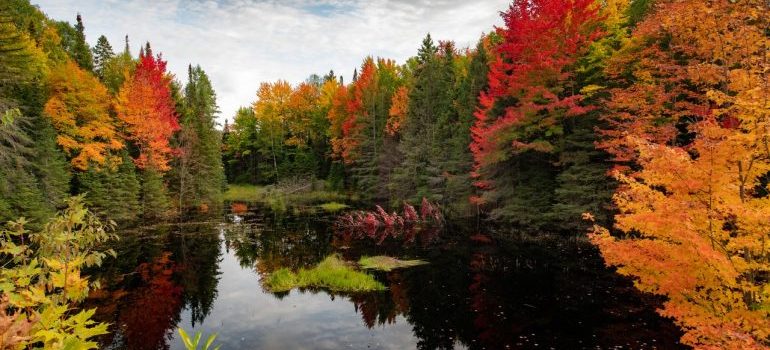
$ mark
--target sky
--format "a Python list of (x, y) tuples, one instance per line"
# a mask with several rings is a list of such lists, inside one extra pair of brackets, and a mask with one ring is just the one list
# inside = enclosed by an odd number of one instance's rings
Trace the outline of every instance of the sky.
[(215, 88), (220, 109), (219, 122), (230, 120), (240, 106), (249, 106), (254, 100), (260, 82), (283, 79), (295, 84), (302, 82), (313, 73), (323, 75), (332, 70), (349, 82), (354, 68), (358, 67), (366, 56), (390, 58), (400, 63), (414, 55), (427, 32), (436, 40), (454, 40), (459, 48), (474, 46), (480, 36), (501, 25), (500, 11), (506, 10), (511, 0), (369, 0), (140, 0), (31, 0), (53, 19), (74, 22), (77, 13), (82, 14), (87, 41), (93, 46), (100, 35), (105, 35), (117, 52), (124, 48), (124, 36), (128, 35), (133, 56), (137, 56), (140, 45), (149, 40), (155, 53), (161, 52), (171, 72), (185, 82), (187, 64), (199, 64), (207, 72)]

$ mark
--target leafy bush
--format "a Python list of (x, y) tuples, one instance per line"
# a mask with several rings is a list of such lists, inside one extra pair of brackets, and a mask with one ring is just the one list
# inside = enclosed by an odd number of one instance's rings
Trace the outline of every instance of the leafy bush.
[(93, 282), (80, 273), (83, 268), (99, 266), (107, 255), (116, 256), (113, 250), (102, 251), (98, 250), (99, 245), (117, 236), (110, 233), (114, 227), (114, 223), (103, 225), (96, 216), (84, 208), (83, 197), (79, 196), (67, 200), (68, 207), (48, 222), (40, 232), (31, 233), (24, 227), (28, 224), (24, 218), (7, 223), (7, 228), (0, 231), (0, 258), (4, 267), (0, 272), (0, 332), (1, 348), (90, 349), (97, 349), (97, 344), (89, 339), (95, 336), (107, 333), (107, 325), (90, 320), (96, 310), (75, 311), (72, 305), (85, 299), (92, 287), (98, 288), (98, 282)]

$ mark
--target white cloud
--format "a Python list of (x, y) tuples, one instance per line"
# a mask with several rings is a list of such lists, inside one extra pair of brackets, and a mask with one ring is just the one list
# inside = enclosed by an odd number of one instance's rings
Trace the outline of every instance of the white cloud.
[(141, 42), (150, 41), (155, 52), (162, 52), (172, 72), (184, 79), (187, 63), (200, 64), (211, 78), (218, 95), (218, 102), (222, 112), (219, 120), (231, 119), (238, 107), (253, 102), (259, 82), (285, 79), (293, 83), (301, 82), (311, 74), (324, 74), (331, 69), (349, 79), (353, 71), (367, 55), (391, 58), (401, 62), (415, 54), (423, 36), (430, 31), (434, 39), (453, 40), (461, 47), (472, 46), (482, 33), (501, 23), (499, 12), (506, 9), (510, 0), (469, 1), (465, 0), (322, 0), (312, 1), (286, 0), (31, 0), (53, 19), (73, 21), (77, 11), (83, 16), (88, 41), (93, 45), (100, 34), (105, 34), (117, 51), (123, 49), (123, 36), (128, 35), (135, 56)]

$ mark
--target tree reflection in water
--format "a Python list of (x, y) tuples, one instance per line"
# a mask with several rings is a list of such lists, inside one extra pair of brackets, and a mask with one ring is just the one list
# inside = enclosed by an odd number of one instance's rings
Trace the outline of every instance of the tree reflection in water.
[[(548, 347), (559, 348), (677, 348), (680, 334), (670, 321), (660, 318), (653, 310), (660, 301), (637, 293), (630, 282), (605, 269), (593, 247), (583, 240), (546, 236), (534, 239), (498, 240), (490, 236), (454, 229), (439, 233), (426, 230), (414, 236), (427, 239), (405, 240), (359, 240), (344, 233), (334, 233), (330, 219), (312, 217), (281, 217), (251, 213), (234, 223), (172, 226), (153, 230), (151, 235), (127, 235), (118, 245), (119, 259), (108, 262), (100, 272), (103, 288), (91, 294), (87, 307), (97, 306), (99, 320), (111, 322), (113, 333), (101, 340), (106, 348), (147, 349), (167, 349), (173, 345), (172, 333), (177, 326), (221, 332), (219, 339), (225, 343), (230, 335), (227, 327), (219, 329), (206, 322), (213, 308), (246, 308), (245, 302), (218, 296), (245, 292), (229, 285), (220, 290), (221, 266), (224, 257), (230, 257), (245, 271), (254, 271), (250, 278), (260, 279), (277, 269), (311, 267), (335, 252), (351, 262), (363, 256), (385, 255), (401, 258), (421, 258), (430, 264), (386, 272), (374, 272), (376, 278), (388, 287), (388, 291), (368, 293), (332, 293), (323, 289), (309, 288), (297, 292), (272, 294), (263, 289), (246, 291), (254, 301), (266, 306), (249, 319), (230, 319), (241, 328), (269, 324), (275, 307), (298, 300), (296, 295), (304, 295), (303, 300), (324, 300), (351, 304), (350, 310), (324, 316), (325, 320), (359, 317), (361, 327), (376, 333), (408, 322), (410, 332), (404, 339), (415, 338), (410, 346), (421, 349), (449, 349), (458, 347), (485, 349)], [(321, 335), (305, 334), (320, 319), (301, 304), (291, 311), (301, 328), (280, 329), (283, 335), (297, 334), (292, 340), (314, 348), (313, 338)], [(324, 328), (324, 338), (337, 341), (336, 347), (357, 345), (345, 343), (351, 329), (342, 329), (335, 335), (333, 323)], [(270, 336), (256, 327), (239, 334), (249, 344), (262, 344), (259, 339)], [(190, 320), (191, 324), (179, 324), (182, 318)]]

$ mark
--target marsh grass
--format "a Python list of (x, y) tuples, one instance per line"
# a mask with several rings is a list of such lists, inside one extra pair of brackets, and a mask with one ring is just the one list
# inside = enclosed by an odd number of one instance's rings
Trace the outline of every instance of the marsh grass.
[(315, 207), (322, 203), (321, 208), (325, 211), (330, 212), (322, 205), (335, 204), (328, 208), (339, 210), (343, 209), (342, 205), (346, 206), (343, 202), (356, 199), (340, 193), (331, 191), (312, 189), (293, 190), (276, 186), (233, 185), (229, 185), (227, 190), (224, 195), (225, 201), (259, 203), (264, 205), (276, 212), (285, 212), (290, 208), (308, 208)]
[(379, 256), (369, 257), (363, 256), (358, 262), (359, 266), (364, 269), (370, 269), (384, 271), (389, 271), (400, 268), (405, 268), (427, 264), (428, 262), (421, 260), (401, 260), (396, 258), (385, 256)]
[(325, 288), (332, 291), (345, 292), (360, 292), (384, 290), (385, 286), (379, 282), (371, 275), (354, 269), (347, 263), (342, 260), (336, 255), (331, 255), (325, 259), (315, 267), (311, 269), (301, 269), (295, 273), (286, 268), (279, 269), (269, 275), (266, 281), (266, 285), (269, 290), (273, 292), (283, 292), (288, 291), (294, 288)]
[(319, 205), (319, 206), (322, 210), (328, 213), (336, 213), (341, 211), (347, 208), (349, 208), (349, 206), (345, 204), (332, 201), (333, 202), (329, 202)]

